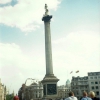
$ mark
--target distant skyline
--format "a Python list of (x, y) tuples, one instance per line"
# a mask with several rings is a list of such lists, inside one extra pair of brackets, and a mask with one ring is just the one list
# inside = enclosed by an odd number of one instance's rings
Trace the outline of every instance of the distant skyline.
[[(43, 15), (45, 12), (44, 6), (46, 2), (47, 6), (48, 4), (49, 14), (53, 16), (52, 20), (51, 21), (51, 30), (52, 48), (53, 70), (55, 76), (61, 80), (58, 83), (58, 85), (62, 85), (66, 83), (67, 79), (71, 79), (72, 76), (87, 76), (88, 71), (89, 72), (99, 72), (100, 70), (100, 0), (0, 0), (0, 55), (0, 76), (2, 83), (4, 83), (10, 90), (11, 93), (14, 90), (16, 94), (17, 92), (21, 86), (25, 81), (28, 78), (34, 78), (40, 80), (44, 78), (46, 72), (45, 59), (45, 52), (44, 27), (44, 23), (42, 20)], [(80, 73), (75, 73), (78, 69)], [(73, 74), (70, 74), (71, 71), (73, 71)]]

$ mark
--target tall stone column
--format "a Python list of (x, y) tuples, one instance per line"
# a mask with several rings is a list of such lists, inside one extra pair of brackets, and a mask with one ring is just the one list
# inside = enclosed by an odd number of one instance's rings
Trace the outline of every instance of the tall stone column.
[(45, 14), (42, 19), (43, 22), (44, 20), (45, 32), (45, 52), (46, 66), (46, 74), (42, 81), (43, 85), (43, 90), (44, 96), (42, 97), (52, 99), (54, 98), (57, 98), (57, 82), (60, 80), (54, 76), (53, 71), (52, 57), (52, 53), (51, 38), (50, 25), (50, 21), (52, 17), (52, 16), (48, 14), (48, 11), (46, 3), (45, 5)]
[(53, 71), (52, 60), (52, 53), (51, 42), (51, 38), (50, 25), (50, 19), (53, 17), (48, 15), (46, 16), (44, 16), (42, 20), (44, 21), (45, 29), (45, 50), (46, 64), (46, 75), (53, 75)]

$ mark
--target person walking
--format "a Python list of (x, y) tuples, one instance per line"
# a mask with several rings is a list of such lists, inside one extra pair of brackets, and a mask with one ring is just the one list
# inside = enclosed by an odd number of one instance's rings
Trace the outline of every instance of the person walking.
[(83, 93), (83, 96), (81, 100), (93, 100), (89, 97), (88, 96), (86, 91), (85, 90)]
[(77, 97), (75, 97), (73, 92), (71, 92), (73, 91), (69, 92), (69, 97), (64, 100), (78, 100)]
[(17, 96), (14, 96), (13, 100), (19, 100), (19, 98), (17, 94), (15, 95)]
[(100, 100), (100, 98), (98, 98), (96, 97), (94, 92), (92, 90), (91, 92), (90, 90), (89, 95), (92, 100)]

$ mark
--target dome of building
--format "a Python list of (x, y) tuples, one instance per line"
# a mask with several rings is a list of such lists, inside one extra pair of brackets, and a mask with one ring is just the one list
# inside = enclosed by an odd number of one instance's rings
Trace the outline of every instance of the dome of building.
[(30, 85), (38, 85), (36, 84), (38, 83), (34, 82)]
[(67, 78), (66, 85), (70, 84), (69, 78), (68, 80)]

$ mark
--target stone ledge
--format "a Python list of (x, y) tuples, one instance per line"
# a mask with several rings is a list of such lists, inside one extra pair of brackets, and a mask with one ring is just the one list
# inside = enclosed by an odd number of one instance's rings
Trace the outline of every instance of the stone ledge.
[(44, 82), (58, 82), (59, 80), (57, 77), (52, 74), (48, 75), (45, 75), (45, 76), (41, 82), (43, 83)]

